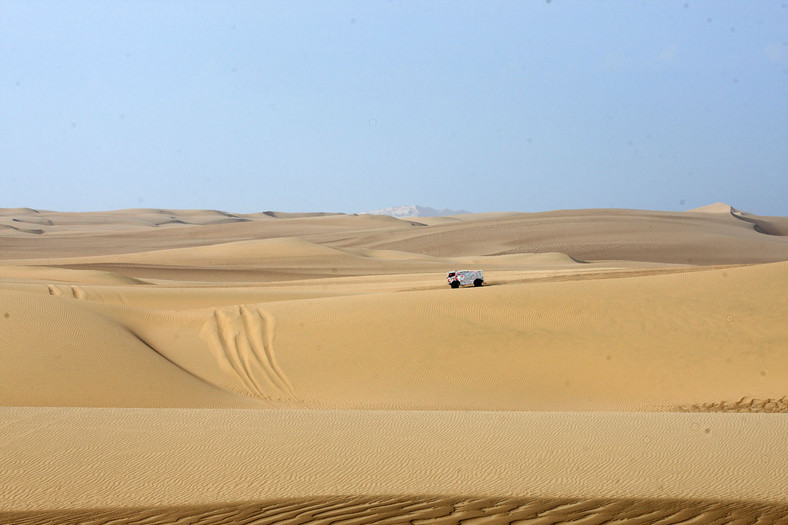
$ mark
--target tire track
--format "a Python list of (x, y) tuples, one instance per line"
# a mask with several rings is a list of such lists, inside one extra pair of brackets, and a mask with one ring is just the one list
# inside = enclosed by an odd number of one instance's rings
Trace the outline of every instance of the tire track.
[(763, 399), (744, 397), (737, 401), (726, 401), (680, 406), (678, 411), (683, 412), (711, 412), (758, 413), (788, 413), (788, 395), (781, 398), (767, 398)]
[(214, 348), (214, 353), (220, 361), (219, 365), (223, 370), (230, 371), (243, 386), (248, 395), (268, 400), (293, 400), (296, 396), (291, 384), (284, 372), (277, 364), (273, 342), (274, 336), (274, 318), (269, 313), (254, 307), (242, 305), (223, 309), (214, 309), (208, 330), (208, 338)]
[(75, 299), (84, 300), (88, 298), (87, 293), (82, 288), (72, 285), (62, 285), (48, 284), (47, 287), (49, 295), (59, 297), (73, 298)]
[(251, 348), (257, 360), (280, 391), (287, 393), (290, 397), (295, 397), (292, 385), (277, 363), (275, 355), (273, 342), (275, 330), (275, 319), (269, 312), (259, 309), (251, 309), (242, 305), (239, 310), (247, 332), (250, 336)]

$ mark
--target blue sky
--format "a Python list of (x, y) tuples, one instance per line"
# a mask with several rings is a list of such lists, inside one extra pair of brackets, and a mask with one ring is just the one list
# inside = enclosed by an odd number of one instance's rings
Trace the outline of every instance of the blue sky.
[(238, 212), (271, 210), (359, 212), (403, 203), (482, 211), (536, 211), (573, 208), (626, 208), (681, 210), (721, 201), (764, 215), (788, 215), (788, 3), (779, 1), (514, 1), (160, 2), (107, 0), (90, 2), (0, 2), (0, 207), (29, 207), (67, 211), (131, 208), (207, 208)]

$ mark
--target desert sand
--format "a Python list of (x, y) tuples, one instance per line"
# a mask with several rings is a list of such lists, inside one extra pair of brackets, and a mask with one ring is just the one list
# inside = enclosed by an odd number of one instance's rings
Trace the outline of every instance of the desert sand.
[[(682, 213), (632, 210), (567, 210), (543, 213), (495, 213), (404, 220), (385, 216), (274, 212), (239, 214), (206, 210), (129, 210), (75, 214), (28, 209), (0, 209), (0, 523), (536, 523), (730, 523), (788, 523), (788, 217), (761, 217), (719, 203)], [(483, 269), (486, 286), (449, 289), (447, 270)]]

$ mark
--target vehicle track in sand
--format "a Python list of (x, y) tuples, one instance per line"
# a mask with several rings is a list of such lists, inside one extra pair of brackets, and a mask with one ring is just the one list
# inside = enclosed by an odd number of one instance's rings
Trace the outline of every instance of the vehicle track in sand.
[(716, 412), (749, 413), (788, 413), (788, 395), (781, 398), (765, 398), (761, 399), (757, 398), (744, 397), (737, 401), (723, 401), (681, 406), (677, 410), (681, 412)]
[(87, 294), (83, 289), (74, 285), (59, 284), (48, 284), (47, 286), (50, 296), (72, 298), (82, 300), (87, 299)]
[(214, 309), (213, 314), (201, 331), (202, 336), (208, 340), (214, 349), (214, 354), (219, 360), (219, 366), (224, 370), (232, 371), (247, 391), (247, 395), (268, 400), (291, 400), (296, 397), (290, 382), (277, 363), (273, 344), (275, 320), (271, 314), (261, 309), (246, 305)]

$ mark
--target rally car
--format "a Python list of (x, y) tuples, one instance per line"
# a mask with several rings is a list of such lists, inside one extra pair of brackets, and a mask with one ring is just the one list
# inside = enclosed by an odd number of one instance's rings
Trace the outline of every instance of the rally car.
[(447, 277), (447, 281), (452, 288), (458, 288), (464, 285), (482, 286), (484, 283), (483, 271), (479, 270), (462, 270), (460, 271), (449, 271)]

